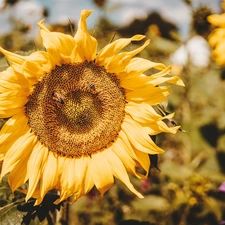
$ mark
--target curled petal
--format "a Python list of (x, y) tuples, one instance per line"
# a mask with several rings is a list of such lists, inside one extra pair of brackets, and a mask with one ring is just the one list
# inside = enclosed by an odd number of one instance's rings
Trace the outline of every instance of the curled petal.
[(84, 10), (81, 12), (81, 16), (78, 25), (78, 29), (76, 33), (74, 38), (76, 42), (77, 46), (76, 50), (79, 55), (79, 61), (83, 61), (86, 60), (90, 62), (90, 61), (94, 61), (95, 57), (96, 57), (97, 45), (97, 40), (88, 33), (86, 22), (86, 18), (91, 14), (93, 10)]

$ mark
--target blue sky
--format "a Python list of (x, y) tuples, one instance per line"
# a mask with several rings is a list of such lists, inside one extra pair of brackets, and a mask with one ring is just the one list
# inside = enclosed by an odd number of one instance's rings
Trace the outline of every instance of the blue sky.
[[(145, 18), (149, 12), (156, 10), (160, 12), (161, 16), (176, 24), (178, 27), (184, 40), (188, 35), (188, 29), (190, 21), (190, 10), (182, 0), (107, 0), (108, 4), (104, 13), (113, 23), (118, 26), (127, 24), (135, 18)], [(41, 6), (45, 6), (49, 9), (50, 15), (46, 22), (53, 23), (67, 21), (69, 17), (71, 21), (78, 21), (80, 14), (81, 9), (94, 9), (92, 16), (87, 21), (90, 28), (94, 27), (99, 16), (101, 16), (103, 12), (101, 11), (93, 5), (92, 0), (33, 0)], [(220, 0), (193, 0), (193, 4), (195, 9), (199, 4), (206, 4), (212, 8), (214, 12), (219, 12), (220, 4)], [(5, 22), (8, 15), (7, 13), (0, 13), (0, 20), (1, 32), (9, 30), (10, 26)], [(21, 14), (21, 17), (25, 18), (25, 14), (22, 9), (17, 10), (13, 10), (13, 15), (20, 17), (20, 15), (15, 14)], [(32, 14), (27, 20), (31, 20), (36, 24), (35, 18)]]

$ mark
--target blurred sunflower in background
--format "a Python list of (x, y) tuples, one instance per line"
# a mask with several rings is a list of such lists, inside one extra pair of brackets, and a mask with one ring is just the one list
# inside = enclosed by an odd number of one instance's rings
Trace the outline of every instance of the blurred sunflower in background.
[[(72, 203), (86, 194), (95, 186), (102, 195), (113, 185), (115, 177), (122, 181), (129, 189), (139, 197), (143, 197), (133, 186), (129, 179), (128, 172), (141, 179), (147, 177), (150, 165), (149, 155), (158, 154), (164, 152), (149, 138), (162, 132), (175, 133), (180, 126), (168, 127), (163, 120), (167, 118), (171, 118), (173, 113), (163, 117), (154, 110), (154, 106), (166, 100), (169, 94), (169, 86), (159, 84), (166, 82), (183, 85), (181, 78), (169, 75), (171, 67), (134, 56), (140, 53), (149, 43), (149, 39), (140, 47), (131, 51), (120, 52), (133, 41), (140, 41), (144, 39), (144, 35), (136, 35), (130, 38), (121, 38), (107, 45), (97, 53), (97, 40), (88, 33), (85, 19), (91, 14), (92, 10), (83, 10), (78, 24), (78, 29), (74, 37), (58, 32), (51, 32), (43, 25), (44, 21), (38, 23), (45, 51), (37, 51), (28, 56), (21, 56), (0, 48), (10, 65), (8, 69), (0, 73), (0, 118), (9, 118), (3, 127), (0, 134), (0, 161), (3, 161), (1, 178), (7, 174), (9, 184), (13, 192), (27, 182), (26, 201), (33, 196), (36, 200), (36, 205), (40, 204), (49, 190), (59, 190), (59, 197), (56, 204), (70, 197)], [(148, 77), (142, 73), (150, 69), (154, 69), (154, 73)], [(137, 168), (142, 168), (144, 172), (138, 172)]]
[[(214, 28), (209, 36), (209, 43), (212, 48), (212, 57), (220, 67), (225, 65), (225, 57), (224, 53), (225, 49), (225, 40), (224, 42), (225, 36), (225, 13), (221, 13), (223, 14), (215, 14), (208, 16), (208, 20), (214, 27)], [(223, 0), (222, 2), (222, 8), (224, 12), (225, 10), (225, 3)]]

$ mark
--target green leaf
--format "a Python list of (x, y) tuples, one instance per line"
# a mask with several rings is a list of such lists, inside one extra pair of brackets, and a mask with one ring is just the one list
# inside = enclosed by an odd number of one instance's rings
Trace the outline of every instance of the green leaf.
[(17, 207), (20, 202), (14, 202), (12, 203), (0, 208), (0, 225), (21, 225), (23, 218), (23, 217), (25, 213), (17, 210)]

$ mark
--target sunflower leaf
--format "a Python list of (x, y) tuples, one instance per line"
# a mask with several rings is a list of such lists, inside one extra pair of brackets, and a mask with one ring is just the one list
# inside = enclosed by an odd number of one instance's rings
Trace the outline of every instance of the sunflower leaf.
[[(160, 169), (158, 167), (158, 154), (154, 155), (150, 155), (149, 153), (150, 163), (151, 161), (151, 167), (149, 168), (155, 168), (159, 170), (160, 172)], [(149, 135), (153, 142), (156, 143), (156, 135)]]
[(160, 171), (159, 167), (158, 166), (158, 154), (154, 155), (149, 155), (150, 160), (151, 164), (151, 167), (149, 168), (155, 168)]
[(10, 224), (17, 225), (21, 225), (23, 218), (23, 217), (25, 213), (17, 210), (17, 207), (20, 202), (17, 201), (0, 208), (0, 224), (3, 225), (12, 225)]
[(49, 215), (49, 213), (53, 213), (57, 210), (59, 211), (63, 203), (61, 203), (57, 205), (54, 204), (54, 200), (55, 202), (57, 198), (58, 200), (58, 195), (56, 195), (52, 193), (48, 193), (44, 198), (43, 202), (39, 205), (35, 206), (34, 203), (35, 203), (35, 199), (31, 199), (27, 202), (24, 202), (19, 205), (17, 207), (19, 211), (24, 212), (23, 223), (24, 224), (29, 225), (31, 221), (35, 219), (37, 217), (39, 220), (41, 222), (46, 219)]

